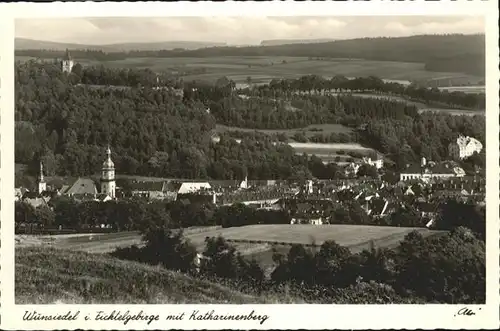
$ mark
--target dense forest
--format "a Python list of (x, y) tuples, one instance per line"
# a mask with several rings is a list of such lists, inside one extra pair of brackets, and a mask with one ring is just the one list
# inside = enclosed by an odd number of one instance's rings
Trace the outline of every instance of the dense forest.
[[(148, 51), (114, 52), (107, 53), (101, 50), (71, 50), (76, 58), (101, 61), (110, 61), (136, 57), (210, 57), (233, 56), (279, 56), (329, 58), (351, 58), (371, 60), (410, 62), (426, 63), (426, 70), (460, 72), (482, 76), (485, 72), (485, 35), (467, 35), (453, 34), (451, 35), (424, 35), (407, 37), (389, 38), (384, 37), (376, 38), (366, 38), (311, 44), (296, 44), (269, 46), (230, 47), (213, 47), (190, 50), (177, 49), (173, 50)], [(50, 59), (63, 56), (64, 52), (47, 50), (16, 50), (16, 56), (31, 56), (39, 58)], [(443, 68), (441, 64), (447, 64)]]
[[(99, 171), (105, 144), (112, 145), (114, 161), (120, 173), (164, 177), (231, 179), (253, 178), (258, 179), (307, 177), (311, 175), (307, 159), (297, 155), (287, 144), (276, 144), (272, 136), (256, 133), (246, 135), (240, 144), (229, 138), (229, 134), (221, 134), (220, 142), (215, 143), (211, 140), (216, 123), (253, 128), (295, 128), (315, 124), (342, 124), (350, 127), (356, 132), (347, 137), (378, 150), (394, 160), (400, 167), (423, 156), (436, 161), (447, 158), (447, 145), (460, 134), (472, 136), (485, 143), (484, 116), (457, 116), (429, 113), (419, 114), (415, 107), (404, 103), (375, 98), (362, 98), (346, 93), (335, 95), (305, 93), (316, 89), (318, 80), (309, 76), (299, 79), (304, 94), (278, 88), (282, 82), (275, 82), (248, 92), (257, 94), (246, 98), (237, 97), (233, 83), (224, 77), (212, 85), (169, 81), (171, 88), (153, 89), (154, 77), (148, 70), (111, 70), (104, 76), (111, 82), (115, 80), (152, 82), (151, 85), (139, 83), (142, 88), (116, 88), (102, 85), (97, 87), (79, 83), (83, 77), (99, 77), (94, 72), (95, 68), (82, 69), (66, 76), (55, 63), (40, 63), (32, 61), (16, 65), (16, 146), (16, 163), (34, 165), (32, 173), (36, 173), (37, 164), (42, 158), (48, 175), (56, 174), (77, 176), (94, 174)], [(359, 84), (369, 88), (365, 81), (381, 83), (378, 78), (357, 79)], [(182, 97), (173, 88), (177, 85), (183, 86), (184, 92)], [(447, 95), (434, 91), (429, 95)]]

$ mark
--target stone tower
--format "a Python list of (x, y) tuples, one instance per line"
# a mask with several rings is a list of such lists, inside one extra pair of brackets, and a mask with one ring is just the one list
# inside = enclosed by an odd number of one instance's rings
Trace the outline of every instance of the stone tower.
[(61, 63), (63, 73), (64, 72), (71, 73), (74, 63), (72, 59), (68, 49), (66, 49), (66, 52), (64, 57)]
[(103, 164), (102, 170), (101, 181), (101, 193), (106, 194), (114, 199), (115, 197), (116, 184), (115, 181), (115, 170), (113, 161), (111, 159), (111, 152), (109, 146), (108, 146), (106, 151), (107, 157)]
[(40, 171), (38, 185), (38, 193), (40, 194), (45, 191), (46, 191), (46, 183), (44, 179), (43, 170), (43, 165), (41, 161), (40, 162)]

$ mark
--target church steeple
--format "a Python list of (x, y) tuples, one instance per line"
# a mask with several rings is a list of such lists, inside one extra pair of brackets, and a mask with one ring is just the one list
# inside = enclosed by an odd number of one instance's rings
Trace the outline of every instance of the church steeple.
[(44, 179), (43, 170), (43, 165), (41, 161), (40, 162), (40, 170), (38, 186), (38, 193), (40, 194), (45, 191), (46, 191), (46, 183)]
[(106, 155), (107, 155), (106, 159), (103, 163), (102, 169), (101, 184), (101, 193), (106, 194), (112, 198), (115, 198), (115, 191), (116, 187), (115, 180), (115, 170), (113, 161), (111, 159), (111, 150), (108, 144), (106, 151)]
[(40, 160), (40, 182), (44, 182), (43, 168), (43, 164)]

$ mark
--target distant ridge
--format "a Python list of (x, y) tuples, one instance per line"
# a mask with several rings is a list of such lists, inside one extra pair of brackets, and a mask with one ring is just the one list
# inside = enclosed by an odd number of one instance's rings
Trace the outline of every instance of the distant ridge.
[(121, 43), (113, 44), (93, 45), (73, 43), (69, 43), (46, 41), (22, 38), (15, 38), (15, 50), (40, 49), (60, 50), (71, 49), (87, 49), (100, 50), (108, 52), (135, 51), (133, 50), (141, 51), (148, 50), (148, 51), (180, 49), (192, 50), (209, 47), (228, 46), (224, 43), (191, 41), (174, 41), (156, 42), (134, 43)]
[(282, 39), (268, 40), (264, 40), (259, 44), (262, 46), (274, 46), (292, 44), (306, 44), (323, 43), (335, 41), (335, 39), (323, 38), (321, 39)]

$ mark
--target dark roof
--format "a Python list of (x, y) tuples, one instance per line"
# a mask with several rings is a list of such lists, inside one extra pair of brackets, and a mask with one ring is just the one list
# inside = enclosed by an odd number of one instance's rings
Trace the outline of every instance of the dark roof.
[(173, 192), (177, 193), (179, 190), (182, 184), (181, 182), (171, 181), (169, 183), (168, 181), (166, 185), (165, 186), (165, 191), (168, 192)]
[(437, 174), (454, 174), (454, 165), (447, 162), (440, 162), (442, 163), (437, 163), (433, 165), (427, 165), (426, 167), (422, 168), (420, 164), (414, 164), (408, 165), (405, 169), (400, 172), (403, 174), (420, 174), (423, 172), (427, 172)]
[(38, 192), (35, 192), (27, 191), (23, 194), (22, 198), (23, 200), (26, 199), (35, 199), (41, 197), (39, 193), (38, 195)]
[(130, 187), (132, 191), (145, 191), (149, 192), (154, 191), (159, 191), (159, 192), (163, 191), (164, 186), (164, 182), (162, 181), (135, 181), (130, 183)]
[(108, 197), (108, 195), (103, 193), (101, 193), (97, 195), (96, 198), (97, 200), (102, 201), (107, 197)]
[(65, 192), (64, 193), (69, 195), (80, 194), (93, 194), (93, 195), (97, 194), (97, 189), (95, 184), (94, 181), (88, 178), (78, 178), (69, 189)]

